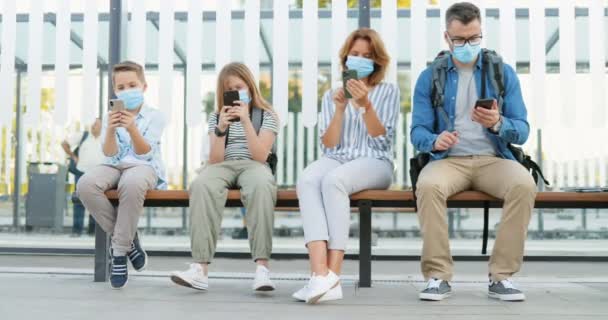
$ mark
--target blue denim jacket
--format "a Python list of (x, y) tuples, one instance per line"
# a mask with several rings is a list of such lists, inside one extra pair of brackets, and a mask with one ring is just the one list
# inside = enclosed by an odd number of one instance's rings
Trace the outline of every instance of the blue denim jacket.
[[(144, 104), (140, 111), (135, 118), (136, 125), (139, 131), (151, 148), (149, 152), (144, 154), (136, 154), (131, 143), (131, 137), (125, 128), (120, 127), (116, 129), (116, 135), (118, 148), (118, 152), (114, 155), (109, 157), (105, 157), (105, 164), (116, 166), (122, 162), (127, 156), (138, 163), (150, 165), (154, 170), (158, 178), (156, 189), (166, 189), (167, 185), (167, 181), (162, 160), (160, 144), (162, 135), (166, 122), (162, 112), (151, 108)], [(102, 144), (105, 143), (106, 132), (107, 128), (107, 117), (103, 120), (102, 131)]]
[[(529, 125), (527, 121), (527, 111), (522, 96), (519, 80), (515, 71), (511, 66), (504, 64), (504, 75), (505, 95), (502, 110), (502, 125), (498, 134), (494, 134), (486, 129), (486, 133), (494, 145), (498, 156), (507, 159), (516, 160), (507, 146), (510, 143), (520, 145), (525, 143), (529, 135)], [(431, 93), (432, 89), (432, 67), (430, 66), (421, 73), (417, 81), (414, 94), (412, 122), (410, 135), (412, 144), (418, 151), (431, 154), (431, 160), (445, 159), (449, 151), (432, 152), (435, 141), (441, 132), (448, 130), (448, 126), (432, 105)], [(458, 73), (452, 59), (448, 59), (448, 72), (446, 80), (444, 108), (448, 115), (453, 127), (455, 119), (455, 106), (458, 84)], [(475, 67), (474, 73), (478, 94), (481, 99), (481, 77), (482, 55), (480, 54)], [(497, 94), (489, 80), (485, 78), (486, 84), (486, 97), (497, 99)], [(434, 133), (435, 118), (438, 123), (438, 131)]]

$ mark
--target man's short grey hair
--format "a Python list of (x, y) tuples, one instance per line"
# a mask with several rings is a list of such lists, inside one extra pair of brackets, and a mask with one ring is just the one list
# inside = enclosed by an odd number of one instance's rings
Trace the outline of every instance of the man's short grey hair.
[(457, 20), (461, 22), (466, 25), (475, 20), (479, 20), (481, 23), (481, 18), (480, 9), (475, 5), (471, 3), (467, 2), (460, 2), (454, 4), (448, 8), (445, 15), (446, 29), (447, 29), (452, 21)]

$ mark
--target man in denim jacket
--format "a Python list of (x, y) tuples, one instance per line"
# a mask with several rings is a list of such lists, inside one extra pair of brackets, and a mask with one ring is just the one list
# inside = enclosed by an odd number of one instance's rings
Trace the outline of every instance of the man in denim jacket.
[[(450, 282), (453, 276), (453, 261), (450, 253), (446, 212), (446, 201), (450, 196), (465, 190), (478, 190), (504, 200), (503, 216), (497, 230), (497, 235), (489, 265), (489, 296), (506, 301), (520, 301), (525, 299), (524, 294), (514, 286), (510, 279), (519, 270), (522, 263), (527, 229), (535, 199), (536, 185), (530, 174), (514, 157), (507, 144), (523, 144), (530, 134), (526, 108), (523, 100), (517, 75), (511, 66), (504, 64), (504, 95), (500, 96), (492, 86), (490, 78), (482, 79), (483, 56), (481, 52), (482, 35), (480, 10), (472, 3), (456, 3), (446, 11), (446, 26), (445, 39), (450, 48), (447, 64), (443, 100), (444, 117), (440, 108), (433, 108), (433, 65), (422, 72), (415, 87), (411, 135), (412, 143), (419, 152), (430, 153), (431, 162), (422, 170), (418, 179), (416, 192), (419, 219), (423, 236), (423, 249), (421, 261), (422, 272), (428, 284), (420, 294), (420, 299), (436, 301), (451, 295)], [(494, 99), (493, 104), (485, 108), (477, 104), (477, 100), (483, 98)], [(482, 81), (486, 81), (486, 97), (481, 97)], [(503, 100), (500, 109), (496, 100)]]

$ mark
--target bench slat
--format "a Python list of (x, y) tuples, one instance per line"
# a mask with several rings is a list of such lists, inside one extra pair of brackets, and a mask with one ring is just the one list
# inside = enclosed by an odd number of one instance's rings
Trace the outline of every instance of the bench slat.
[[(608, 192), (598, 193), (557, 192), (539, 192), (536, 197), (536, 202), (553, 202), (557, 203), (562, 202), (608, 202)], [(351, 200), (356, 201), (363, 200), (386, 201), (413, 201), (413, 195), (411, 191), (397, 190), (367, 190), (351, 195)], [(146, 200), (163, 201), (188, 201), (189, 197), (188, 192), (184, 190), (150, 190), (146, 196)], [(454, 202), (463, 201), (488, 201), (495, 202), (501, 200), (478, 191), (465, 191), (450, 197), (449, 200)], [(297, 194), (295, 190), (291, 189), (279, 190), (277, 196), (278, 200), (297, 201)], [(228, 194), (228, 200), (236, 201), (240, 200), (240, 191), (236, 190), (230, 190)], [(116, 190), (111, 190), (106, 192), (106, 196), (111, 200), (118, 200), (118, 194)]]

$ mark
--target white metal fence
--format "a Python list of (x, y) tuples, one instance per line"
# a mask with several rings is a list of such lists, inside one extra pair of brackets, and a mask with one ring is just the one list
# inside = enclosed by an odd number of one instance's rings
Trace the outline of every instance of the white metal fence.
[[(486, 45), (492, 37), (499, 40), (497, 49), (509, 64), (516, 65), (518, 46), (529, 48), (529, 72), (519, 74), (533, 127), (553, 132), (546, 140), (549, 145), (558, 137), (566, 136), (562, 149), (573, 150), (567, 158), (548, 150), (546, 162), (548, 176), (559, 185), (606, 185), (607, 147), (604, 141), (607, 135), (608, 82), (606, 72), (607, 0), (483, 1), (474, 1), (484, 9), (484, 31), (487, 24), (485, 17), (490, 10), (498, 10), (499, 26), (495, 33), (485, 32)], [(99, 21), (100, 5), (98, 1), (85, 1), (82, 10), (82, 72), (76, 75), (69, 67), (73, 52), (71, 34), (74, 23), (70, 20), (73, 8), (68, 1), (30, 1), (27, 14), (28, 30), (26, 89), (21, 105), (26, 105), (24, 137), (27, 141), (23, 161), (58, 161), (64, 158), (58, 145), (74, 122), (90, 123), (96, 115), (91, 106), (99, 100), (100, 85), (98, 64), (99, 38), (104, 34)], [(205, 27), (202, 17), (207, 12), (197, 0), (184, 1), (129, 1), (131, 16), (127, 58), (142, 63), (148, 62), (150, 36), (146, 36), (147, 15), (152, 11), (148, 5), (153, 2), (159, 13), (159, 37), (152, 40), (159, 45), (152, 49), (158, 57), (158, 81), (152, 81), (146, 99), (161, 108), (170, 121), (163, 142), (163, 152), (172, 184), (179, 187), (183, 168), (184, 120), (187, 127), (188, 173), (194, 172), (206, 147), (206, 114), (201, 111), (202, 93), (215, 90), (214, 82), (203, 76), (200, 67), (210, 40), (204, 38)], [(337, 52), (346, 36), (355, 26), (348, 24), (347, 0), (332, 0), (330, 30), (321, 27), (317, 2), (305, 0), (302, 9), (290, 8), (290, 1), (274, 1), (272, 11), (272, 33), (270, 37), (272, 57), (272, 100), (283, 126), (279, 140), (279, 185), (293, 185), (304, 167), (320, 155), (316, 127), (319, 102), (317, 95), (320, 52), (330, 51), (332, 84), (340, 78)], [(376, 25), (393, 57), (401, 56), (401, 43), (407, 40), (411, 85), (435, 54), (427, 48), (443, 47), (441, 20), (439, 28), (428, 28), (429, 9), (437, 10), (441, 18), (452, 1), (442, 0), (438, 6), (430, 6), (426, 0), (412, 0), (406, 33), (399, 27), (397, 1), (385, 0), (380, 9), (381, 20)], [(257, 35), (260, 28), (260, 0), (244, 0), (244, 24), (233, 24), (232, 1), (215, 1), (215, 71), (232, 60), (236, 51), (242, 51), (243, 60), (260, 80), (261, 42)], [(18, 1), (2, 0), (1, 5), (0, 125), (4, 148), (1, 154), (2, 179), (8, 186), (13, 168), (11, 129), (14, 118), (16, 75)], [(301, 46), (302, 112), (288, 113), (290, 57), (291, 12), (301, 10)], [(402, 114), (399, 122), (395, 153), (397, 185), (408, 184), (405, 162), (413, 152), (408, 135), (409, 114)], [(546, 69), (547, 9), (557, 9), (559, 13), (559, 74), (548, 73)], [(186, 28), (186, 82), (174, 68), (174, 44), (178, 35), (174, 18), (177, 10), (186, 10), (188, 16)], [(50, 35), (42, 31), (45, 6), (40, 3), (52, 3), (55, 16), (53, 73), (43, 72), (44, 37)], [(577, 73), (578, 56), (575, 35), (580, 28), (588, 37), (588, 72)], [(515, 9), (528, 9), (527, 34), (518, 33)], [(42, 88), (51, 88), (54, 94), (50, 113), (41, 103)], [(396, 82), (398, 66), (398, 59), (394, 57), (386, 81)], [(587, 18), (585, 25), (575, 24), (575, 11), (585, 9)], [(235, 47), (231, 37), (250, 32), (256, 36), (245, 37), (242, 46)], [(330, 47), (323, 47), (318, 41), (321, 34), (330, 34)], [(527, 150), (534, 152), (535, 143), (533, 134)], [(572, 140), (572, 135), (580, 135), (580, 140)], [(577, 152), (581, 148), (590, 152)]]

